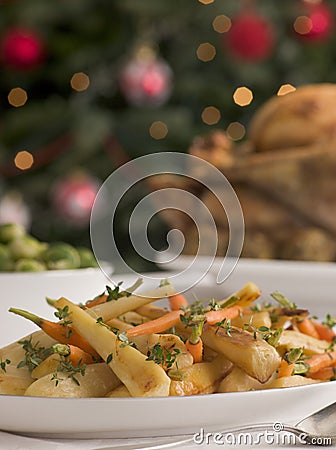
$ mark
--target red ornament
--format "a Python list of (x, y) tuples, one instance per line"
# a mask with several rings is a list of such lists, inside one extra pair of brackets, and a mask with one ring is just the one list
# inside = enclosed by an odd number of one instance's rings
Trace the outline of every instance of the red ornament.
[(127, 62), (121, 71), (119, 79), (121, 91), (128, 101), (130, 103), (136, 106), (159, 106), (166, 102), (171, 94), (172, 86), (172, 72), (169, 66), (161, 59), (157, 58), (151, 49), (146, 47), (140, 49), (136, 54), (134, 58)]
[(32, 69), (42, 62), (44, 55), (44, 47), (40, 38), (34, 31), (16, 28), (7, 31), (7, 33), (3, 36), (1, 44), (1, 54), (4, 64), (14, 69), (24, 70)]
[(333, 20), (334, 20), (332, 11), (329, 6), (323, 3), (315, 4), (309, 2), (305, 2), (305, 14), (297, 18), (294, 24), (294, 28), (297, 34), (303, 39), (316, 42), (326, 40), (331, 34), (333, 26)]
[(252, 62), (262, 61), (271, 55), (274, 45), (274, 33), (272, 25), (264, 18), (253, 12), (244, 12), (234, 18), (230, 29), (226, 36), (227, 44), (230, 51), (234, 56), (240, 59)]
[(52, 203), (57, 213), (67, 222), (75, 226), (80, 227), (86, 226), (90, 220), (91, 210), (100, 186), (97, 180), (85, 174), (75, 174), (64, 178), (57, 182), (54, 187), (52, 193)]

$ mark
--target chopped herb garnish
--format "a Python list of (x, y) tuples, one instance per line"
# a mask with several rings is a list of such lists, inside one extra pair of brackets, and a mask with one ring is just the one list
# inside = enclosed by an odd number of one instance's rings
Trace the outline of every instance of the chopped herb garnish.
[(229, 337), (232, 337), (231, 332), (231, 320), (225, 318), (221, 321), (214, 324), (217, 326), (215, 333), (216, 335), (220, 329), (223, 329)]
[(113, 354), (112, 353), (108, 355), (106, 361), (107, 365), (108, 364), (112, 361), (113, 357)]
[(297, 361), (294, 366), (293, 375), (302, 375), (306, 374), (309, 370), (309, 365), (307, 364), (303, 361)]
[(295, 347), (297, 348), (292, 348), (287, 352), (284, 354), (283, 359), (284, 359), (289, 363), (287, 364), (292, 364), (297, 362), (302, 359), (303, 355), (303, 348), (299, 347)]
[(59, 373), (67, 374), (67, 378), (72, 379), (79, 387), (80, 383), (76, 376), (79, 375), (84, 376), (86, 369), (86, 364), (82, 364), (82, 360), (79, 361), (77, 366), (74, 366), (72, 362), (68, 358), (67, 356), (61, 356), (61, 360), (58, 364), (56, 369), (52, 376), (51, 380), (55, 380), (55, 384), (57, 387), (61, 378), (59, 378)]
[(42, 346), (38, 346), (40, 342), (36, 342), (33, 346), (32, 341), (32, 336), (28, 339), (23, 340), (17, 342), (22, 345), (25, 352), (25, 356), (23, 360), (18, 363), (17, 368), (21, 368), (25, 366), (31, 371), (41, 363), (45, 359), (52, 353), (52, 348), (46, 348)]
[(121, 296), (119, 290), (120, 292), (120, 287), (122, 283), (121, 281), (120, 284), (119, 282), (113, 290), (110, 286), (106, 286), (107, 294), (106, 302), (108, 302), (114, 300), (118, 300)]
[(96, 320), (96, 323), (100, 325), (105, 327), (111, 331), (111, 329), (108, 325), (104, 323), (104, 321), (102, 317), (98, 317)]
[(326, 320), (322, 322), (325, 325), (329, 328), (331, 329), (336, 326), (336, 317), (331, 317), (331, 315), (329, 314), (326, 315)]
[(57, 308), (57, 311), (53, 313), (59, 320), (61, 320), (60, 324), (65, 327), (65, 337), (68, 338), (73, 334), (73, 330), (68, 326), (73, 323), (72, 322), (71, 320), (67, 320), (70, 314), (68, 305), (63, 308)]
[(293, 309), (291, 310), (297, 309), (297, 305), (289, 300), (283, 295), (280, 293), (276, 291), (276, 292), (271, 293), (271, 297), (284, 307), (288, 309)]
[(158, 343), (153, 346), (151, 350), (148, 350), (147, 355), (147, 361), (153, 361), (158, 364), (162, 366), (164, 366), (168, 369), (172, 367), (176, 360), (177, 355), (180, 354), (180, 350), (178, 348), (174, 348), (172, 351), (168, 351), (164, 348)]
[(280, 328), (273, 330), (265, 326), (260, 326), (257, 330), (261, 338), (265, 340), (266, 342), (274, 347), (276, 347), (283, 331), (283, 328)]
[(209, 310), (216, 311), (220, 309), (221, 309), (221, 307), (218, 302), (215, 301), (215, 299), (211, 299), (209, 303)]
[(235, 305), (239, 300), (240, 302), (240, 298), (234, 295), (233, 294), (230, 298), (223, 303), (221, 304), (221, 308), (224, 308)]
[(4, 361), (1, 357), (0, 359), (0, 368), (4, 371), (2, 372), (6, 372), (6, 366), (10, 364), (11, 362), (7, 357)]
[(260, 304), (258, 303), (257, 303), (249, 309), (253, 312), (261, 312), (262, 310), (262, 308)]

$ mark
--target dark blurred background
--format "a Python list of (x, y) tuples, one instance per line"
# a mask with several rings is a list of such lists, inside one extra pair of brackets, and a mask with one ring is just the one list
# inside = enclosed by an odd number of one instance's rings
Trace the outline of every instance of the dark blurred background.
[[(330, 1), (276, 0), (140, 0), (84, 0), (47, 2), (43, 0), (3, 0), (0, 7), (1, 109), (0, 134), (0, 222), (22, 222), (38, 239), (50, 241), (60, 240), (90, 247), (89, 226), (90, 210), (99, 186), (118, 166), (135, 157), (153, 152), (168, 151), (187, 152), (195, 137), (216, 129), (224, 130), (230, 140), (237, 143), (244, 142), (249, 121), (261, 105), (272, 96), (283, 94), (303, 84), (332, 82), (336, 79), (334, 19), (335, 3)], [(162, 224), (159, 218), (153, 225), (158, 247), (165, 234)], [(120, 236), (125, 232), (125, 218), (132, 202), (119, 212)]]

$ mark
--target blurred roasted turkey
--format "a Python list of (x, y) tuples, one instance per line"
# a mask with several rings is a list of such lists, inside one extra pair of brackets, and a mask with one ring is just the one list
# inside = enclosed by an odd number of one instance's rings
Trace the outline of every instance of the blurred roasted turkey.
[[(246, 225), (246, 234), (243, 252), (244, 257), (323, 261), (334, 261), (336, 257), (335, 239), (336, 235), (336, 84), (316, 84), (299, 87), (293, 92), (283, 96), (274, 96), (258, 109), (248, 125), (247, 140), (241, 144), (234, 144), (222, 130), (215, 130), (204, 136), (196, 136), (189, 149), (189, 153), (204, 159), (219, 168), (232, 184), (241, 203)], [(197, 193), (212, 213), (219, 231), (220, 243), (217, 254), (221, 256), (225, 254), (228, 240), (228, 230), (226, 217), (213, 194), (205, 189)], [(169, 218), (169, 224), (183, 230), (186, 240), (185, 253), (194, 254), (197, 250), (197, 232), (191, 230), (190, 220), (181, 220), (181, 214), (175, 219), (173, 213)], [(209, 230), (199, 230), (205, 235)]]

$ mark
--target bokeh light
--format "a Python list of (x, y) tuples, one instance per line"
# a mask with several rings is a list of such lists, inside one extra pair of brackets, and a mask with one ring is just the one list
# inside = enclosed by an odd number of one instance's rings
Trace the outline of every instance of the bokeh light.
[(240, 140), (245, 136), (246, 132), (245, 126), (238, 122), (233, 122), (228, 125), (226, 132), (229, 138), (235, 141)]
[(149, 129), (149, 133), (152, 138), (158, 140), (163, 139), (167, 136), (168, 132), (168, 129), (167, 124), (161, 121), (156, 121), (152, 123)]
[(24, 151), (19, 151), (16, 155), (14, 161), (15, 166), (19, 169), (22, 170), (26, 170), (30, 168), (31, 168), (34, 163), (34, 158), (32, 154), (30, 152), (23, 150)]
[(289, 84), (283, 84), (279, 89), (277, 93), (278, 96), (282, 96), (292, 92), (296, 91), (296, 89), (293, 85)]
[(79, 91), (84, 91), (88, 88), (90, 84), (90, 80), (88, 75), (82, 72), (78, 72), (73, 75), (70, 81), (71, 86), (74, 90)]
[(23, 89), (19, 87), (11, 89), (11, 90), (8, 95), (8, 101), (12, 106), (17, 107), (23, 106), (26, 102), (28, 98), (27, 92)]
[(231, 20), (228, 16), (224, 15), (219, 15), (217, 16), (216, 16), (212, 23), (213, 28), (216, 32), (220, 33), (224, 33), (229, 31), (230, 29), (232, 24)]
[(213, 125), (217, 124), (220, 120), (221, 118), (221, 114), (217, 107), (211, 106), (207, 106), (202, 112), (201, 117), (203, 122), (208, 125)]
[(207, 42), (208, 43), (204, 43), (200, 44), (196, 52), (197, 56), (201, 61), (206, 62), (213, 60), (216, 55), (216, 48), (211, 44)]
[(312, 29), (313, 25), (312, 21), (309, 17), (305, 16), (298, 16), (294, 22), (293, 26), (295, 31), (299, 34), (304, 35), (309, 33)]
[(236, 104), (240, 106), (245, 106), (249, 105), (252, 101), (253, 99), (253, 95), (252, 91), (248, 88), (243, 86), (236, 89), (233, 95), (233, 99)]

